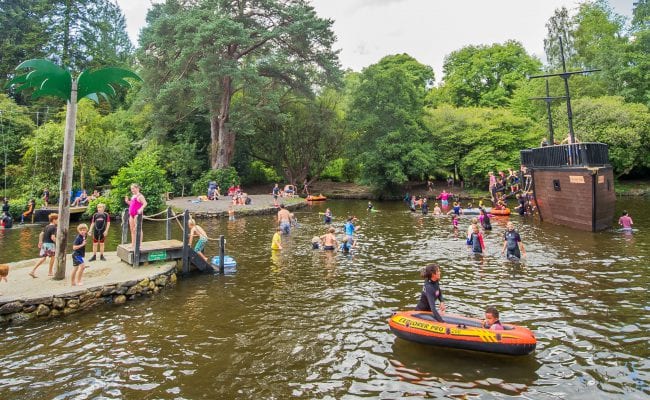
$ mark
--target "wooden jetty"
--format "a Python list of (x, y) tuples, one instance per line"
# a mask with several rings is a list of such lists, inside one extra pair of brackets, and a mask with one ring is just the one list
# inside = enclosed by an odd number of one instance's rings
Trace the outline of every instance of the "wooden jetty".
[(136, 221), (136, 245), (126, 244), (126, 240), (129, 228), (128, 223), (128, 210), (124, 211), (122, 218), (122, 242), (117, 248), (117, 256), (126, 263), (138, 268), (142, 264), (147, 265), (151, 262), (182, 260), (182, 273), (189, 273), (191, 264), (202, 272), (216, 272), (224, 273), (224, 267), (223, 263), (225, 251), (225, 240), (223, 235), (220, 236), (220, 266), (215, 266), (205, 260), (189, 246), (189, 228), (188, 223), (190, 216), (188, 209), (183, 214), (183, 241), (171, 239), (171, 230), (172, 220), (176, 218), (173, 214), (171, 208), (168, 208), (166, 214), (166, 240), (142, 242), (140, 235), (143, 216), (139, 215)]
[[(48, 222), (48, 216), (53, 213), (58, 213), (58, 206), (53, 206), (51, 207), (46, 207), (38, 208), (34, 210), (34, 222)], [(70, 207), (70, 221), (78, 221), (81, 217), (86, 211), (88, 207), (86, 206), (80, 206), (76, 207)]]

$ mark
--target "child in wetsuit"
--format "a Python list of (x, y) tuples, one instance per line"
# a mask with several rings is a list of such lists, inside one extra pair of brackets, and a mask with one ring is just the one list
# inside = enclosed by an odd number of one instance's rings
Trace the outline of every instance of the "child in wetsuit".
[(468, 241), (469, 246), (471, 250), (474, 254), (482, 254), (485, 249), (485, 246), (482, 234), (481, 234), (477, 223), (476, 225), (472, 225), (473, 231)]
[[(415, 309), (419, 311), (431, 311), (435, 320), (439, 322), (445, 322), (440, 314), (444, 314), (445, 309), (446, 309), (439, 284), (439, 282), (441, 275), (440, 267), (436, 264), (431, 264), (421, 270), (420, 275), (425, 281), (423, 287), (421, 296)], [(436, 300), (440, 301), (439, 312), (435, 306)]]

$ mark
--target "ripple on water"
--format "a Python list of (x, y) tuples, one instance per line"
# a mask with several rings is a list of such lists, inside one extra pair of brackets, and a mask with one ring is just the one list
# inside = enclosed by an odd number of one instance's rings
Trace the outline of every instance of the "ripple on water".
[[(494, 231), (485, 234), (487, 252), (479, 258), (467, 254), (463, 234), (470, 220), (462, 218), (459, 233), (451, 230), (449, 218), (422, 217), (403, 211), (401, 204), (380, 203), (382, 212), (366, 215), (364, 202), (330, 202), (340, 232), (344, 215), (353, 214), (360, 216), (359, 246), (351, 256), (310, 250), (309, 240), (325, 230), (319, 215), (325, 205), (299, 212), (300, 227), (285, 239), (285, 250), (272, 256), (268, 249), (274, 226), (272, 216), (228, 221), (211, 220), (201, 223), (211, 236), (228, 234), (228, 252), (238, 260), (239, 270), (233, 277), (196, 276), (180, 281), (175, 289), (116, 308), (108, 306), (98, 311), (40, 324), (7, 327), (0, 365), (0, 399), (46, 398), (314, 398), (490, 398), (507, 396), (540, 399), (583, 397), (644, 398), (649, 394), (650, 366), (647, 343), (650, 327), (647, 298), (648, 276), (645, 269), (650, 251), (648, 234), (641, 230), (628, 239), (615, 232), (591, 234), (514, 218), (530, 255), (520, 263), (507, 262), (500, 257), (505, 219), (494, 219)], [(422, 284), (417, 271), (431, 261), (443, 265), (442, 286), (449, 312), (481, 316), (487, 303), (499, 306), (504, 321), (529, 326), (538, 338), (537, 352), (527, 357), (510, 357), (423, 346), (396, 338), (386, 327), (391, 312), (415, 306)], [(650, 221), (628, 204), (640, 226), (650, 226)], [(146, 236), (164, 235), (164, 228), (150, 225)], [(213, 242), (207, 251), (216, 252)], [(638, 209), (648, 209), (646, 201)]]

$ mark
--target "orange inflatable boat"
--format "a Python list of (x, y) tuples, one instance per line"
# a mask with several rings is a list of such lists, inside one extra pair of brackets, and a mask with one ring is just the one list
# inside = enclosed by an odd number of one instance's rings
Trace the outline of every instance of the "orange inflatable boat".
[(318, 196), (311, 195), (307, 196), (306, 201), (323, 201), (327, 200), (327, 197), (322, 195), (323, 194), (319, 194)]
[(507, 216), (511, 214), (511, 210), (509, 208), (501, 209), (497, 209), (493, 207), (494, 208), (489, 209), (488, 212), (493, 215), (496, 216)]
[(481, 320), (456, 315), (446, 314), (442, 317), (446, 322), (435, 321), (431, 312), (425, 311), (402, 311), (394, 314), (389, 320), (390, 329), (397, 337), (414, 342), (438, 346), (512, 355), (525, 355), (534, 351), (536, 347), (536, 339), (532, 331), (524, 327), (510, 324), (503, 324), (505, 330), (492, 330), (483, 328)]

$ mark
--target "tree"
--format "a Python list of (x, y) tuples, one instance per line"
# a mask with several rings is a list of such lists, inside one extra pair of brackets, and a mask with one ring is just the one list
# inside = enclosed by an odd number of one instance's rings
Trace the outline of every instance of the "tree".
[(0, 85), (4, 86), (7, 79), (13, 74), (15, 66), (25, 59), (45, 57), (47, 55), (45, 45), (49, 40), (48, 28), (46, 17), (50, 12), (52, 5), (46, 0), (0, 0), (0, 7), (0, 54)]
[(301, 183), (308, 178), (310, 183), (318, 178), (329, 162), (341, 154), (346, 139), (341, 111), (338, 104), (339, 94), (329, 89), (315, 99), (287, 95), (280, 107), (280, 112), (273, 117), (261, 118), (258, 131), (249, 146), (254, 157), (276, 167), (277, 170), (283, 171), (287, 181), (293, 184)]
[(139, 59), (143, 66), (145, 80), (150, 83), (160, 111), (158, 120), (169, 127), (173, 127), (189, 115), (198, 112), (207, 112), (210, 120), (211, 144), (210, 164), (213, 169), (230, 165), (234, 153), (235, 139), (231, 107), (235, 94), (244, 90), (254, 93), (285, 85), (310, 94), (312, 87), (336, 80), (339, 71), (337, 53), (331, 49), (335, 39), (331, 29), (332, 21), (317, 17), (314, 9), (303, 0), (199, 0), (192, 2), (168, 0), (163, 4), (155, 4), (147, 15), (148, 26), (141, 33)]
[(60, 186), (59, 207), (59, 223), (57, 228), (56, 247), (57, 270), (54, 278), (60, 280), (65, 279), (66, 248), (69, 223), (70, 192), (72, 184), (76, 121), (77, 99), (87, 97), (99, 103), (99, 96), (105, 99), (116, 94), (114, 86), (130, 86), (124, 78), (141, 79), (134, 73), (125, 69), (115, 68), (106, 68), (94, 71), (87, 70), (82, 72), (77, 79), (73, 79), (69, 71), (58, 66), (50, 61), (42, 59), (26, 60), (15, 68), (19, 71), (30, 70), (10, 80), (7, 86), (15, 86), (17, 91), (28, 89), (36, 89), (31, 97), (52, 96), (67, 100), (66, 124), (64, 137), (63, 158)]
[(73, 70), (80, 71), (89, 68), (97, 68), (104, 65), (123, 66), (128, 66), (133, 50), (133, 46), (126, 31), (126, 22), (123, 14), (119, 6), (111, 0), (55, 0), (51, 7), (51, 11), (46, 17), (46, 23), (48, 27), (49, 40), (44, 44), (46, 54), (61, 54), (63, 64), (70, 66)]
[(30, 135), (35, 128), (34, 124), (30, 118), (27, 108), (18, 105), (5, 95), (0, 93), (0, 167), (1, 175), (7, 176), (7, 166), (20, 162), (20, 156), (23, 152), (23, 148), (22, 139)]
[(426, 134), (422, 122), (422, 109), (428, 83), (434, 79), (432, 68), (421, 64), (408, 55), (394, 55), (385, 57), (377, 63), (365, 68), (361, 73), (357, 88), (352, 95), (351, 107), (347, 112), (355, 135), (363, 177), (380, 189), (395, 190), (400, 185), (412, 178), (423, 179), (436, 166), (436, 153), (430, 141), (426, 140)]
[(444, 74), (443, 84), (452, 104), (458, 106), (474, 106), (501, 107), (507, 105), (513, 93), (521, 84), (527, 76), (539, 72), (541, 65), (540, 61), (527, 54), (521, 43), (514, 41), (508, 41), (503, 44), (494, 44), (490, 46), (467, 46), (448, 55), (445, 59), (443, 67)]
[(575, 25), (566, 7), (562, 7), (555, 10), (554, 14), (546, 24), (547, 31), (547, 35), (544, 41), (544, 48), (548, 64), (551, 70), (562, 70), (562, 63), (560, 43), (560, 39), (562, 39), (565, 60), (565, 64), (568, 69), (576, 66), (574, 39)]
[(504, 170), (517, 167), (519, 163), (519, 150), (537, 145), (542, 136), (543, 128), (529, 118), (515, 115), (509, 110), (505, 109), (475, 108), (456, 108), (448, 106), (441, 106), (435, 109), (427, 109), (425, 119), (426, 126), (431, 133), (430, 140), (435, 143), (440, 155), (439, 160), (440, 166), (450, 170), (456, 166), (460, 167), (460, 172), (466, 183), (476, 184), (484, 182), (489, 171)]
[[(650, 168), (650, 114), (647, 106), (643, 104), (625, 103), (621, 96), (604, 96), (599, 98), (583, 98), (573, 101), (573, 109), (575, 117), (575, 128), (577, 137), (583, 142), (601, 142), (609, 145), (609, 158), (615, 173), (619, 177), (628, 174), (635, 168)], [(556, 111), (556, 118), (560, 121), (566, 122), (566, 116), (560, 108)]]

